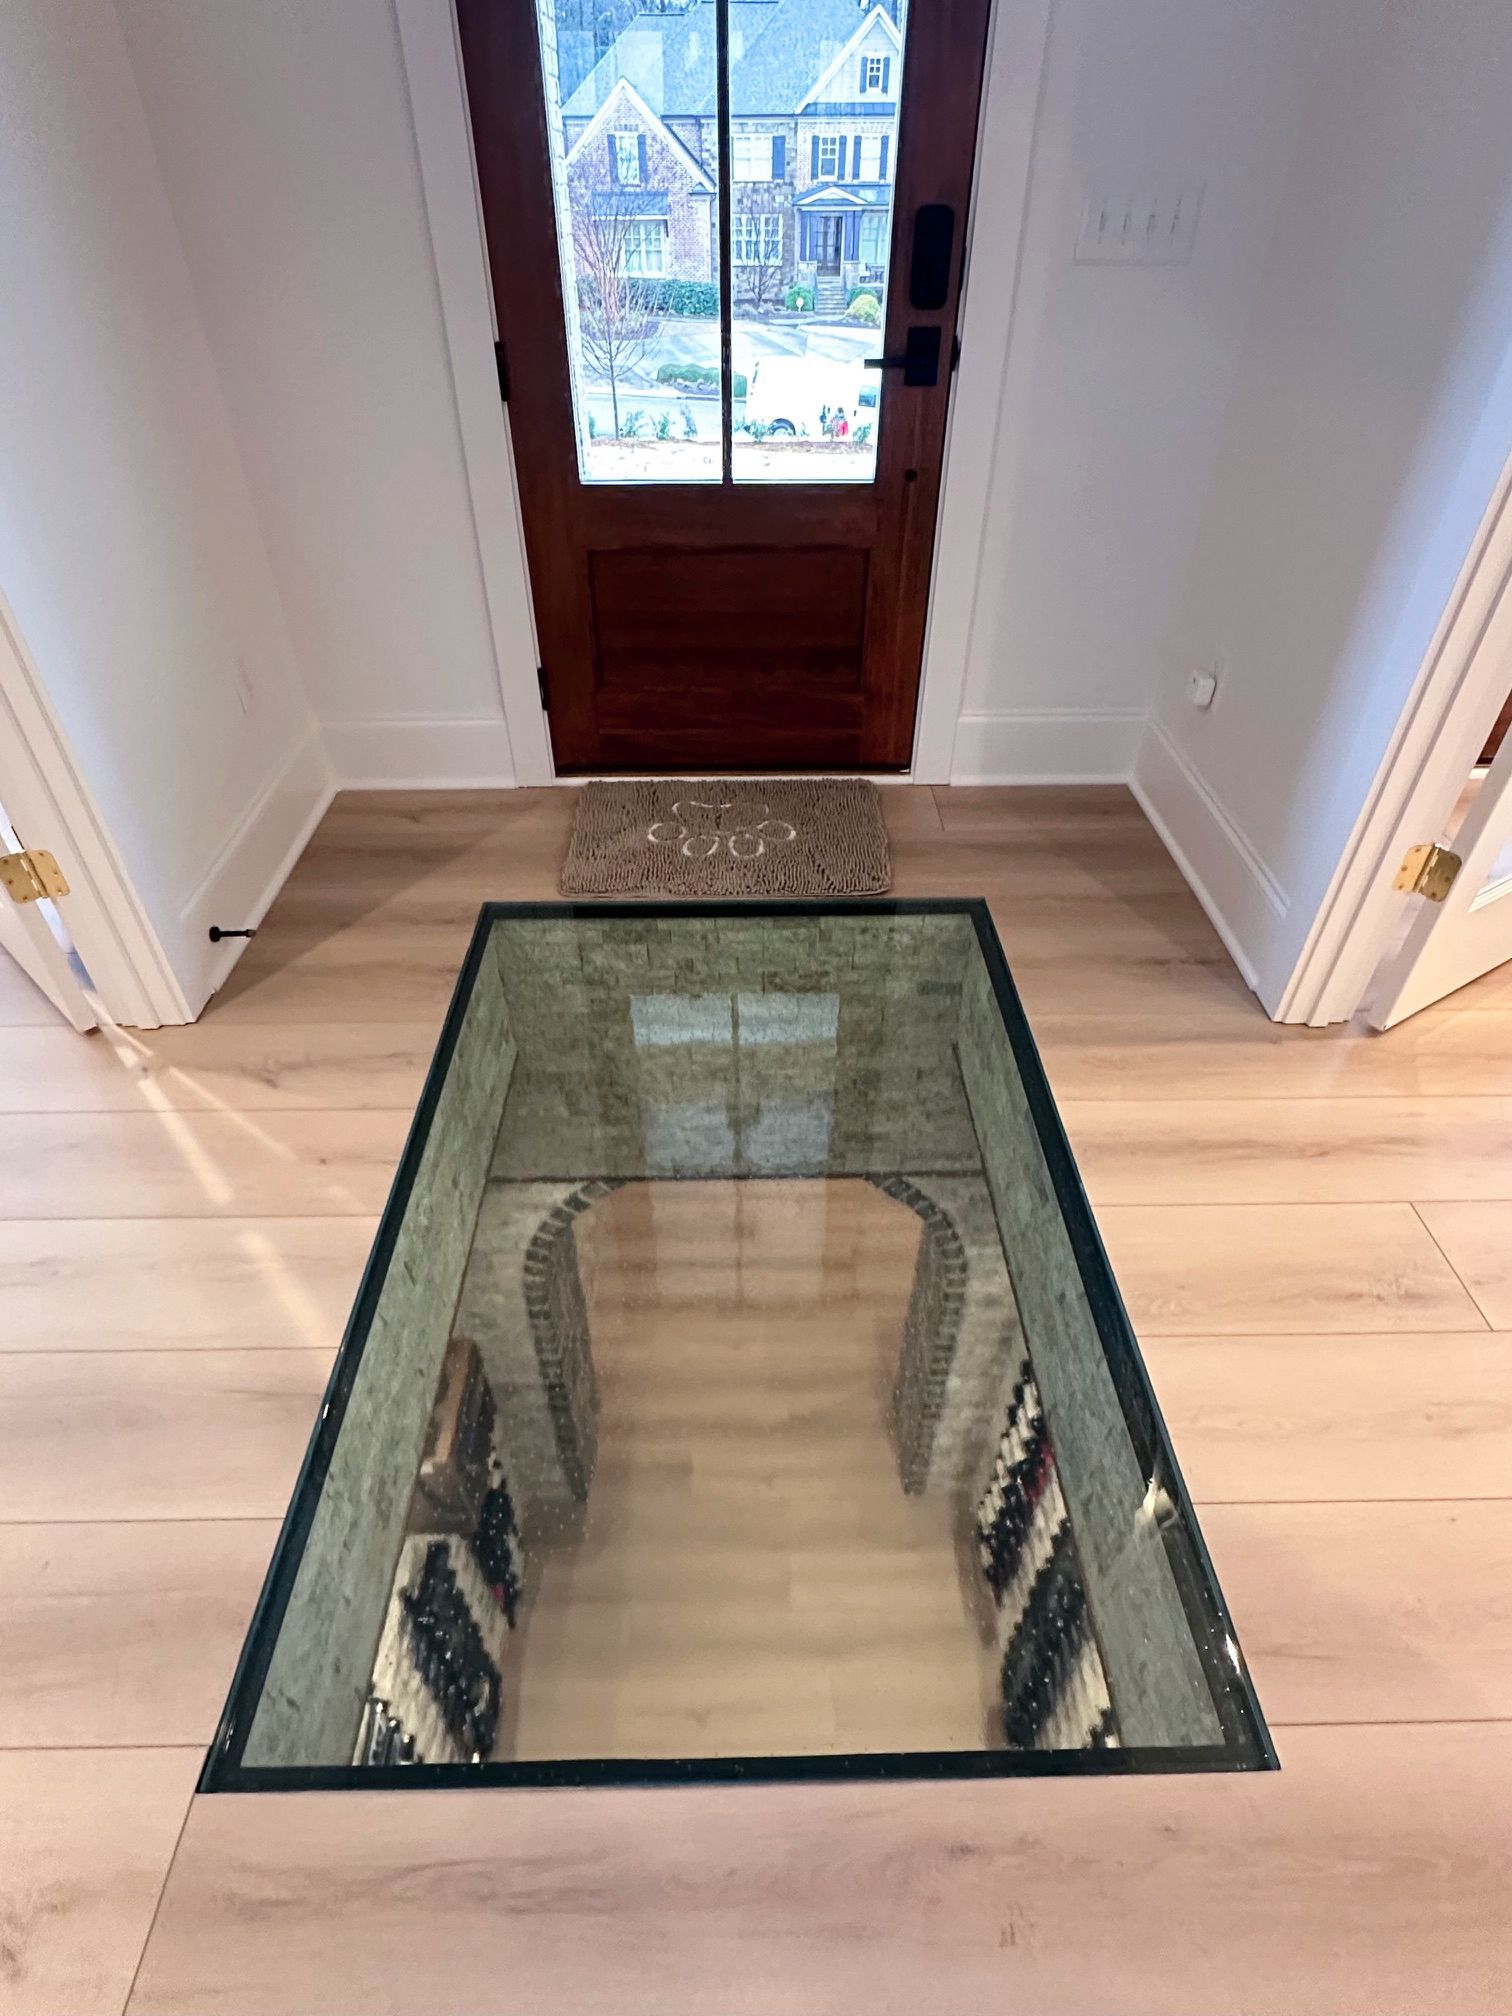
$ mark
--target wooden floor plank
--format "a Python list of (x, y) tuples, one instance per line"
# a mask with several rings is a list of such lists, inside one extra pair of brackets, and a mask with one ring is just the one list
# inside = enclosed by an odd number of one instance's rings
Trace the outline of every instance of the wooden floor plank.
[(221, 1025), (151, 1031), (99, 1031), (82, 1041), (66, 1027), (15, 1029), (5, 1039), (6, 1063), (0, 1074), (0, 1113), (129, 1112), (408, 1109), (414, 1106), (434, 1047), (435, 1029), (423, 1023), (363, 1023), (282, 1029), (234, 1029)]
[(1512, 1725), (1512, 1498), (1463, 1502), (1214, 1505), (1203, 1508), (1202, 1524), (1259, 1696), (1274, 1731), (1291, 1724), (1499, 1719)]
[(1473, 1199), (1512, 1199), (1512, 1099), (1489, 1097), (1257, 1100), (1182, 1100), (1064, 1101), (1062, 1115), (1093, 1203), (1178, 1203)]
[(1279, 1775), (642, 1791), (266, 1796), (196, 1799), (131, 2005), (131, 2016), (357, 2016), (425, 2008), (460, 2016), (907, 2016), (995, 2016), (1020, 2008), (1044, 2016), (1478, 2016), (1504, 2016), (1512, 1950), (1504, 1871), (1512, 1850), (1512, 1725), (1287, 1730)]
[(1512, 1010), (1414, 1017), (1384, 1038), (1343, 1026), (1320, 1030), (1273, 1024), (1260, 1014), (1237, 1016), (1218, 1029), (1177, 1024), (1160, 1015), (1120, 1012), (1098, 1015), (1047, 1014), (1036, 1019), (1035, 1036), (1058, 1097), (1064, 1100), (1246, 1100), (1512, 1094)]
[(7, 2016), (120, 2016), (141, 1954), (199, 1766), (198, 1751), (135, 1748), (103, 1752), (0, 1752), (0, 2007)]
[(151, 1746), (206, 1746), (210, 1740), (277, 1534), (277, 1521), (204, 1521), (0, 1525), (0, 1748), (112, 1747), (124, 1741)]
[(1137, 1334), (1307, 1334), (1315, 1332), (1474, 1331), (1484, 1324), (1473, 1301), (1409, 1204), (1212, 1204), (1192, 1203), (1176, 1207), (1109, 1203), (1095, 1214)]
[(1418, 1213), (1462, 1281), (1470, 1291), (1486, 1320), (1497, 1330), (1512, 1330), (1512, 1202), (1419, 1203)]
[(383, 1206), (412, 1115), (405, 1109), (383, 1111), (231, 1113), (69, 1113), (13, 1114), (5, 1122), (6, 1153), (0, 1160), (0, 1216), (11, 1220), (104, 1217), (371, 1215)]
[(0, 1224), (0, 1352), (285, 1348), (304, 1344), (332, 1354), (340, 1338), (376, 1228), (375, 1216), (23, 1220)]
[(0, 1357), (0, 1522), (282, 1518), (330, 1368), (327, 1352), (307, 1350), (16, 1354)]
[(1164, 1337), (1146, 1333), (1142, 1351), (1195, 1502), (1468, 1498), (1512, 1495), (1512, 1339), (1483, 1332), (1463, 1335), (1413, 1334)]

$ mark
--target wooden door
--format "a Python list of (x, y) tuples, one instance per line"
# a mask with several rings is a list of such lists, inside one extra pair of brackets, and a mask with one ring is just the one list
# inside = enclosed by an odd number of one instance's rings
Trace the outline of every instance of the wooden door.
[(905, 769), (911, 754), (989, 0), (660, 0), (639, 14), (629, 0), (458, 0), (460, 28), (554, 754), (560, 771)]
[(1512, 959), (1512, 738), (1504, 738), (1453, 839), (1460, 866), (1446, 895), (1438, 902), (1414, 896), (1417, 910), (1404, 939), (1383, 970), (1369, 1018), (1376, 1029), (1389, 1028)]

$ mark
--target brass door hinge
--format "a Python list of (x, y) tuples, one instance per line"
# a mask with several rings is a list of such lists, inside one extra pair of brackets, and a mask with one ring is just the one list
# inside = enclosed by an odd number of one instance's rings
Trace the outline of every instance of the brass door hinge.
[(1421, 843), (1409, 849), (1394, 880), (1394, 888), (1399, 891), (1418, 894), (1435, 903), (1443, 903), (1462, 865), (1461, 856), (1435, 843)]
[(54, 856), (46, 850), (33, 849), (0, 856), (0, 884), (16, 904), (25, 904), (43, 898), (63, 897), (69, 893), (69, 886)]

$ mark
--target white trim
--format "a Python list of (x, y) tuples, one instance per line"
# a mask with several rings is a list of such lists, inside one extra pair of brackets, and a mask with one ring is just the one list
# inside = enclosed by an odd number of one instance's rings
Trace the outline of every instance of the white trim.
[(1216, 793), (1153, 716), (1147, 720), (1129, 785), (1136, 799), (1201, 904), (1248, 985), (1258, 992), (1257, 969), (1246, 948), (1254, 939), (1257, 908), (1283, 919), (1290, 910), (1290, 897), (1259, 852), (1224, 807)]
[[(312, 722), (304, 735), (295, 742), (250, 799), (214, 855), (202, 879), (181, 906), (180, 919), (190, 945), (206, 942), (212, 924), (233, 929), (259, 926), (336, 793), (319, 728)], [(211, 953), (205, 965), (205, 1001), (220, 987), (246, 948), (245, 939), (226, 940)], [(194, 1003), (196, 1014), (205, 1002)]]
[(617, 101), (626, 99), (638, 114), (658, 135), (675, 155), (680, 155), (687, 170), (705, 193), (712, 193), (715, 185), (701, 163), (625, 78), (621, 77), (613, 89), (565, 156), (565, 166), (569, 172), (574, 162), (590, 141), (602, 136)]
[(1488, 625), (1512, 580), (1512, 465), (1508, 460), (1438, 625), (1366, 802), (1275, 1011), (1278, 1020), (1322, 1025), (1352, 1017), (1364, 1003), (1376, 968), (1393, 935), (1402, 901), (1391, 888), (1392, 877), (1408, 845), (1437, 836), (1467, 778), (1508, 688), (1506, 666), (1481, 646)]
[(1036, 390), (1014, 366), (1012, 339), (1044, 81), (1047, 73), (1052, 0), (1020, 0), (1020, 5), (994, 5), (983, 90), (960, 317), (961, 355), (950, 400), (941, 493), (931, 577), (912, 770), (914, 781), (950, 783), (975, 632), (979, 585), (985, 569), (985, 536), (993, 476), (1008, 448), (1009, 432), (1031, 408)]
[(77, 766), (5, 600), (0, 593), (0, 801), (28, 841), (46, 847), (58, 857), (71, 885), (62, 913), (100, 1001), (114, 1023), (144, 1029), (193, 1020), (193, 1011)]
[[(895, 24), (881, 7), (874, 7), (828, 67), (804, 96), (798, 101), (797, 115), (802, 116), (808, 106), (818, 100), (823, 89), (837, 73), (876, 23), (880, 22), (892, 40), (896, 54), (902, 51), (902, 39)], [(896, 88), (890, 96), (894, 104), (900, 102)]]
[(506, 788), (518, 781), (511, 770), (509, 737), (504, 723), (498, 716), (479, 718), (437, 717), (375, 717), (324, 722), (326, 744), (340, 788)]
[(1143, 710), (1090, 710), (1039, 708), (963, 714), (960, 719), (952, 782), (959, 784), (1051, 784), (1122, 783), (1128, 781), (1144, 720)]
[(394, 0), (454, 391), (460, 441), (470, 498), (512, 771), (512, 781), (527, 785), (550, 782), (555, 774), (536, 675), (539, 658), (507, 414), (501, 407), (493, 346), (497, 332), (472, 150), (471, 131), (452, 0)]

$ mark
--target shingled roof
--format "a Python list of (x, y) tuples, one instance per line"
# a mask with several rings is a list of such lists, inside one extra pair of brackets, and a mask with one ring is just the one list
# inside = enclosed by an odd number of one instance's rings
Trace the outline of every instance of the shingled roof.
[[(818, 77), (858, 31), (871, 7), (856, 0), (730, 0), (731, 112), (733, 117), (792, 116)], [(599, 110), (623, 75), (660, 117), (696, 116), (713, 118), (716, 114), (715, 15), (713, 0), (696, 0), (684, 10), (636, 15), (568, 99), (563, 109), (566, 118), (589, 118)]]

